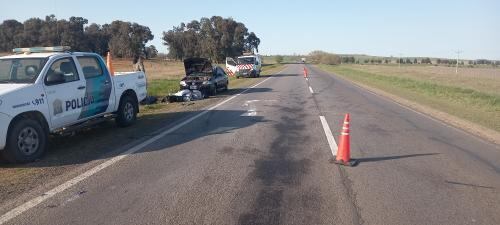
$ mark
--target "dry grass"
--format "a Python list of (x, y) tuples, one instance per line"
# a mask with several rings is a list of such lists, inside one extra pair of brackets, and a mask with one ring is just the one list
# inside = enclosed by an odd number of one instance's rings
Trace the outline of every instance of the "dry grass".
[(500, 68), (459, 68), (458, 74), (455, 74), (455, 67), (437, 66), (409, 66), (405, 65), (400, 68), (396, 66), (378, 65), (349, 65), (351, 68), (356, 70), (389, 76), (395, 76), (431, 82), (447, 86), (454, 86), (471, 89), (486, 93), (500, 95)]
[[(182, 61), (168, 61), (160, 59), (151, 59), (149, 60), (145, 60), (144, 63), (145, 69), (149, 80), (168, 79), (181, 79), (184, 75), (184, 69)], [(115, 71), (124, 72), (129, 71), (133, 71), (132, 59), (114, 59), (113, 64)]]

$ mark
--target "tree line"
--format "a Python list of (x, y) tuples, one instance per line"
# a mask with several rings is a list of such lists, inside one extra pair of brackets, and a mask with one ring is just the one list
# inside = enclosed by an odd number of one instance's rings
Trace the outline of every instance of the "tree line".
[(318, 50), (310, 52), (307, 60), (311, 62), (312, 63), (318, 63), (332, 65), (336, 65), (341, 63), (341, 57), (335, 54), (322, 51)]
[(146, 43), (154, 38), (154, 37), (149, 27), (135, 23), (116, 20), (108, 24), (101, 25), (94, 23), (87, 26), (88, 20), (82, 17), (70, 17), (69, 20), (62, 19), (58, 19), (53, 15), (48, 15), (45, 19), (35, 18), (30, 18), (22, 23), (16, 20), (4, 20), (0, 25), (0, 52), (6, 52), (18, 47), (49, 46), (70, 46), (73, 51), (88, 51), (97, 53), (103, 55), (110, 50), (114, 57), (133, 57), (142, 55), (151, 56), (155, 56), (158, 52), (153, 45), (146, 47)]
[(178, 26), (173, 27), (172, 29), (164, 32), (162, 39), (169, 50), (168, 57), (181, 60), (190, 57), (203, 57), (210, 58), (216, 62), (223, 62), (226, 57), (231, 57), (240, 56), (244, 51), (253, 52), (258, 52), (258, 47), (260, 43), (260, 39), (256, 36), (254, 32), (249, 32), (247, 27), (242, 23), (230, 18), (225, 18), (218, 16), (214, 16), (210, 18), (203, 17), (199, 20), (194, 20), (186, 24), (182, 23)]

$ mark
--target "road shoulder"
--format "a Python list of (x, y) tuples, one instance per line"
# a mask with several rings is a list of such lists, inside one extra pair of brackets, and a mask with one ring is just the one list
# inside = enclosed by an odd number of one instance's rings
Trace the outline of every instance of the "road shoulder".
[(326, 73), (348, 82), (360, 88), (367, 90), (371, 93), (378, 96), (383, 97), (392, 101), (404, 107), (416, 112), (427, 116), (444, 124), (455, 128), (459, 130), (482, 140), (484, 140), (500, 145), (500, 133), (493, 130), (476, 124), (457, 117), (449, 114), (412, 101), (406, 99), (376, 88), (336, 75), (322, 69), (316, 66), (313, 66), (315, 69), (320, 70)]

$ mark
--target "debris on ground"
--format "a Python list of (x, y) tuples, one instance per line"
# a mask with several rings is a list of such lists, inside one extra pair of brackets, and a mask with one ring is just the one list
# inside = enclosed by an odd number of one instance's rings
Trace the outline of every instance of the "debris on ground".
[(163, 101), (162, 102), (168, 101), (169, 102), (188, 102), (192, 101), (199, 100), (203, 99), (203, 96), (201, 92), (197, 90), (188, 90), (184, 89), (186, 90), (181, 90), (178, 92), (172, 95), (170, 95), (161, 100)]
[(139, 103), (142, 105), (149, 105), (156, 104), (158, 100), (157, 97), (153, 96), (147, 96), (144, 100)]

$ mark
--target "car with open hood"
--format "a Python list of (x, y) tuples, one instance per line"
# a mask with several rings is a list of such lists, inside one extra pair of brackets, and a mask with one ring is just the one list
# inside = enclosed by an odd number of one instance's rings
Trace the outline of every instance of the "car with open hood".
[(203, 95), (205, 97), (212, 95), (215, 95), (219, 91), (223, 91), (228, 89), (228, 85), (229, 81), (228, 77), (226, 73), (222, 68), (218, 66), (214, 66), (210, 60), (205, 58), (189, 58), (184, 60), (185, 76), (180, 82), (180, 89), (183, 90), (187, 89), (190, 90), (199, 90)]

